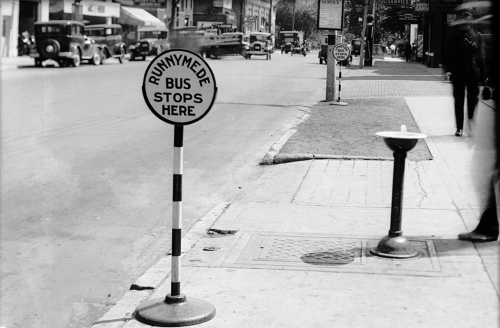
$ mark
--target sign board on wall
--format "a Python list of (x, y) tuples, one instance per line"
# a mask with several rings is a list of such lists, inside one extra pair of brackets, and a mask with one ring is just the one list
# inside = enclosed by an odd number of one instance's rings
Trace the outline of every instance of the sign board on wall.
[(421, 2), (415, 2), (414, 5), (415, 11), (418, 12), (429, 12), (429, 3)]
[(318, 0), (318, 7), (317, 28), (320, 30), (343, 30), (344, 4), (344, 0)]
[(165, 8), (166, 6), (166, 0), (134, 0), (134, 4), (135, 6), (144, 7)]
[(385, 0), (385, 5), (390, 6), (411, 6), (412, 1), (410, 0)]
[[(83, 15), (101, 17), (120, 17), (120, 4), (116, 3), (107, 2), (93, 1), (83, 0), (85, 1), (81, 1)], [(73, 10), (72, 5), (73, 3), (69, 1), (64, 1), (63, 9), (64, 13), (72, 13)]]
[(228, 9), (232, 9), (232, 0), (213, 0), (213, 7), (222, 7)]

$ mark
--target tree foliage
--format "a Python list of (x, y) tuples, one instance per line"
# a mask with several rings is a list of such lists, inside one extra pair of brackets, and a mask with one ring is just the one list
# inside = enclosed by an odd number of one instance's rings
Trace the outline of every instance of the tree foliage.
[[(295, 1), (295, 13), (294, 30), (303, 31), (305, 39), (315, 39), (320, 32), (317, 29), (317, 2), (310, 1), (306, 2), (294, 0), (280, 0), (277, 4), (276, 20), (276, 24), (285, 30), (292, 30), (292, 25), (293, 7)], [(398, 14), (405, 12), (400, 7), (385, 6), (383, 0), (375, 0), (375, 22), (374, 43), (381, 43), (392, 42), (403, 37), (406, 32), (406, 28), (407, 24), (399, 21)], [(361, 38), (363, 24), (362, 20), (364, 13), (365, 0), (345, 0), (344, 34), (348, 33), (353, 35), (357, 38)], [(372, 13), (374, 0), (368, 0), (368, 13)]]
[[(374, 43), (385, 43), (394, 39), (398, 39), (404, 36), (407, 24), (399, 21), (398, 14), (402, 12), (401, 7), (386, 6), (382, 0), (376, 0), (375, 5), (375, 24)], [(344, 32), (348, 32), (353, 34), (357, 37), (361, 37), (363, 24), (362, 20), (364, 13), (365, 0), (345, 0), (345, 19)], [(368, 0), (368, 10), (367, 12), (371, 14), (373, 9), (373, 0)], [(357, 8), (364, 9), (361, 11), (357, 10)]]
[(281, 29), (286, 30), (292, 30), (292, 24), (294, 30), (304, 32), (304, 39), (310, 39), (313, 35), (317, 33), (317, 3), (312, 1), (307, 3), (299, 2), (295, 2), (295, 18), (293, 24), (292, 21), (294, 4), (295, 0), (280, 0), (277, 5), (276, 20), (276, 24), (280, 26)]

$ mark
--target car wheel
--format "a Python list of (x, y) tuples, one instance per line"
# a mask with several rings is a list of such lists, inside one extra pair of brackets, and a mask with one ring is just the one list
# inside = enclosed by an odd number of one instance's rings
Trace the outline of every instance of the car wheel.
[(146, 56), (142, 56), (142, 60), (145, 61), (146, 60)]
[(44, 58), (53, 59), (58, 57), (61, 48), (60, 44), (57, 40), (51, 39), (47, 39), (42, 43), (41, 48), (41, 53)]
[(61, 60), (57, 60), (57, 62), (60, 68), (61, 68), (65, 67), (67, 63), (66, 64), (66, 59), (59, 59)]
[(72, 58), (72, 65), (73, 67), (77, 67), (80, 66), (81, 62), (81, 59), (78, 51), (75, 51), (75, 52)]
[(94, 52), (90, 61), (93, 65), (97, 65), (96, 66), (101, 64), (101, 56), (100, 51), (96, 49)]

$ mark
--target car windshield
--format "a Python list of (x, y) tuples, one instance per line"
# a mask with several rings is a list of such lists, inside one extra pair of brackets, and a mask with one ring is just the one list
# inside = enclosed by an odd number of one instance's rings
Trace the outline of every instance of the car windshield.
[(104, 31), (103, 29), (89, 29), (91, 30), (86, 30), (86, 35), (89, 36), (105, 36)]
[(141, 38), (147, 38), (152, 39), (150, 38), (157, 39), (166, 39), (168, 35), (168, 32), (164, 31), (142, 31), (144, 32), (140, 32)]
[(268, 39), (267, 35), (251, 35), (250, 38), (250, 42), (252, 43), (256, 41), (261, 41), (266, 42)]
[(44, 25), (42, 26), (38, 26), (36, 30), (37, 33), (40, 34), (59, 33), (63, 33), (65, 26), (57, 25)]

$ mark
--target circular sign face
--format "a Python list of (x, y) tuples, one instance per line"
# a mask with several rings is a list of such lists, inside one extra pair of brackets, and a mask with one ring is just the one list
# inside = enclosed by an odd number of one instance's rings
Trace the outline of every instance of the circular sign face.
[(334, 46), (333, 51), (333, 55), (335, 59), (340, 61), (344, 60), (348, 58), (350, 54), (350, 50), (348, 46), (345, 44), (338, 44)]
[(145, 72), (142, 89), (144, 98), (149, 108), (155, 116), (167, 123), (177, 125), (187, 125), (199, 121), (209, 112), (216, 98), (217, 90), (215, 77), (210, 67), (202, 57), (191, 51), (183, 49), (173, 49), (164, 52), (153, 59)]

